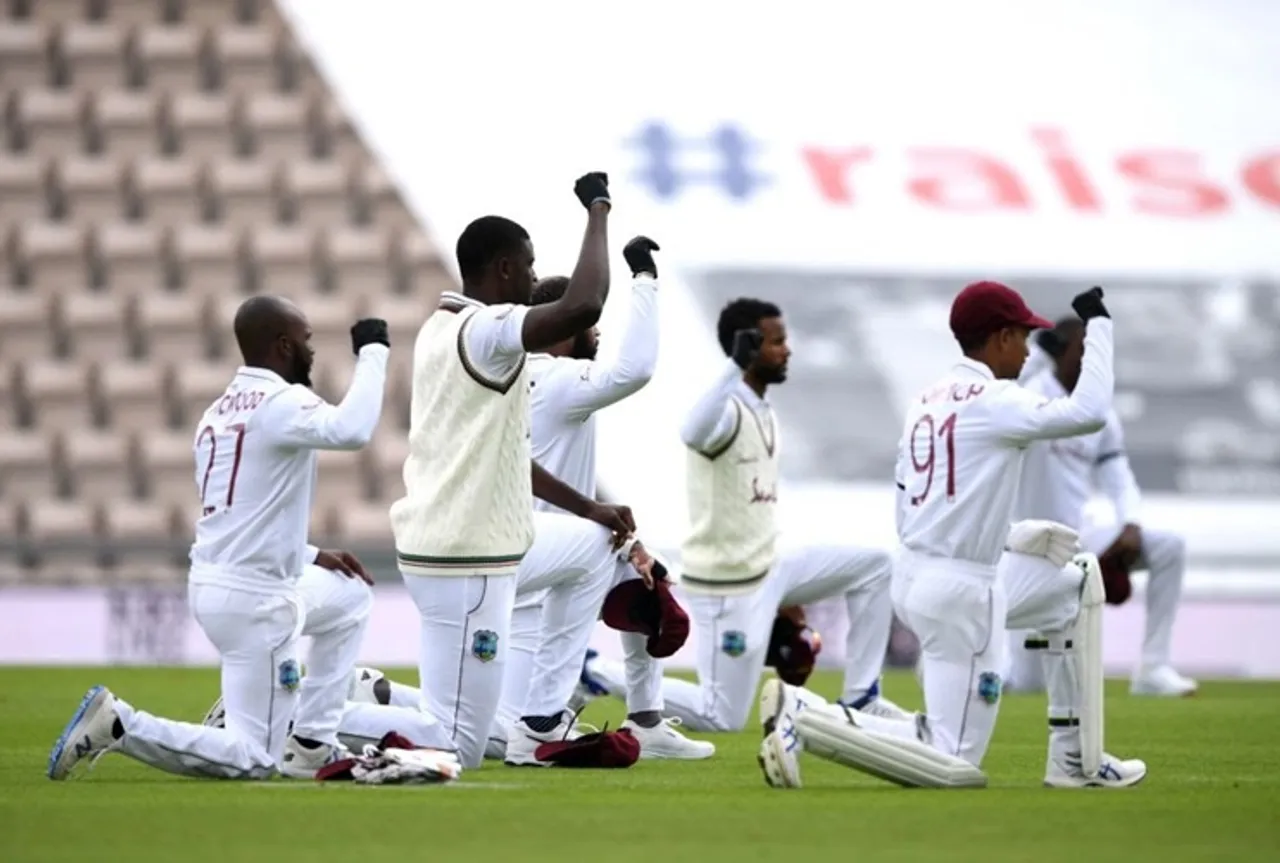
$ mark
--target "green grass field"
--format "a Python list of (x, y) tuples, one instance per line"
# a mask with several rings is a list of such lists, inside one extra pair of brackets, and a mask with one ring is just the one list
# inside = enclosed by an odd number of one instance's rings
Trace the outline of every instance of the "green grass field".
[[(240, 783), (188, 780), (153, 772), (118, 755), (107, 756), (87, 777), (55, 784), (43, 776), (48, 749), (88, 685), (102, 682), (135, 705), (161, 714), (198, 721), (216, 693), (216, 674), (205, 669), (0, 669), (0, 861), (163, 861), (167, 863), (282, 861), (365, 863), (400, 860), (436, 861), (726, 861), (831, 859), (889, 861), (1234, 861), (1280, 859), (1280, 684), (1209, 683), (1196, 698), (1173, 701), (1131, 698), (1117, 680), (1108, 693), (1108, 742), (1117, 753), (1145, 758), (1151, 770), (1145, 784), (1127, 791), (1055, 791), (1042, 788), (1045, 742), (1043, 698), (1007, 695), (987, 765), (993, 786), (985, 790), (944, 792), (900, 789), (809, 758), (803, 760), (805, 789), (779, 792), (766, 787), (754, 762), (759, 732), (717, 736), (714, 760), (692, 763), (642, 762), (628, 771), (517, 770), (491, 763), (449, 787), (361, 788), (294, 782)], [(887, 681), (888, 694), (905, 705), (919, 706), (914, 678), (898, 674)], [(583, 717), (595, 723), (622, 718), (617, 704), (598, 700)], [(816, 678), (816, 689), (833, 696), (839, 681), (830, 673)], [(391, 676), (412, 681), (410, 671)]]

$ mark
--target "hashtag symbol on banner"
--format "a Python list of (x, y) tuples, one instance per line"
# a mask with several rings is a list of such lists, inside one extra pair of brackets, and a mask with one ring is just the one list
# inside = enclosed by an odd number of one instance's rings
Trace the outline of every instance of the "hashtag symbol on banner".
[(642, 125), (635, 136), (625, 143), (639, 155), (640, 163), (633, 177), (657, 199), (668, 201), (677, 197), (691, 185), (717, 189), (734, 201), (748, 200), (768, 183), (768, 177), (753, 164), (760, 148), (739, 126), (724, 124), (712, 130), (704, 137), (680, 137), (665, 123), (653, 121)]

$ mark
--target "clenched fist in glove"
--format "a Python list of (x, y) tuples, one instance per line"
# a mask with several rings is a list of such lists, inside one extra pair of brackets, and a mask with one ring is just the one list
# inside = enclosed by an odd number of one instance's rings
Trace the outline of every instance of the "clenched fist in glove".
[(363, 347), (370, 344), (381, 344), (389, 348), (390, 344), (389, 339), (388, 325), (386, 321), (381, 319), (362, 319), (351, 327), (352, 344), (354, 353), (358, 356)]
[(623, 250), (623, 256), (634, 277), (646, 273), (655, 277), (658, 275), (652, 252), (660, 250), (658, 244), (646, 236), (637, 236), (628, 242)]
[(574, 191), (583, 206), (589, 210), (596, 203), (603, 203), (611, 207), (611, 201), (608, 189), (608, 178), (605, 172), (593, 172), (582, 176), (575, 182)]
[(1072, 307), (1079, 317), (1086, 322), (1092, 318), (1099, 317), (1111, 318), (1109, 313), (1102, 301), (1104, 293), (1102, 288), (1095, 286), (1089, 290), (1076, 296), (1072, 301)]
[(1045, 558), (1059, 568), (1066, 566), (1080, 550), (1079, 535), (1076, 531), (1062, 524), (1045, 520), (1025, 520), (1012, 524), (1006, 545), (1007, 551)]

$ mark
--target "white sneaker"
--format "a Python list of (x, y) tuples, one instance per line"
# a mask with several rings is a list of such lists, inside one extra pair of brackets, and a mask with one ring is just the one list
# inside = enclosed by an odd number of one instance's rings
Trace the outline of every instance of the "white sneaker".
[(47, 767), (47, 777), (53, 780), (62, 780), (67, 778), (78, 763), (86, 758), (95, 758), (113, 747), (118, 740), (113, 730), (119, 715), (115, 706), (115, 697), (108, 689), (99, 685), (88, 690), (50, 752)]
[(712, 757), (716, 750), (714, 744), (706, 741), (693, 740), (684, 736), (676, 728), (682, 723), (678, 717), (664, 719), (657, 725), (651, 728), (646, 728), (638, 725), (629, 719), (620, 727), (629, 731), (639, 741), (641, 749), (640, 758), (647, 759), (699, 760)]
[(1150, 668), (1140, 669), (1131, 682), (1131, 694), (1171, 697), (1182, 697), (1194, 694), (1198, 688), (1198, 682), (1182, 675), (1169, 665), (1162, 665)]
[(223, 699), (220, 695), (207, 713), (202, 721), (202, 725), (221, 728), (225, 727), (225, 707)]
[(319, 770), (331, 763), (353, 755), (350, 751), (341, 746), (326, 744), (313, 748), (303, 747), (292, 735), (286, 743), (282, 760), (279, 769), (280, 774), (286, 777), (296, 779), (314, 779)]
[(1120, 788), (1136, 785), (1145, 778), (1147, 771), (1145, 763), (1139, 759), (1121, 760), (1104, 753), (1098, 775), (1094, 778), (1085, 777), (1081, 767), (1078, 753), (1069, 753), (1050, 758), (1047, 765), (1044, 786), (1058, 788), (1085, 788), (1089, 787)]
[(578, 723), (575, 714), (567, 710), (562, 712), (560, 722), (551, 730), (544, 732), (535, 731), (522, 720), (515, 721), (509, 728), (504, 761), (509, 766), (551, 766), (551, 762), (542, 761), (536, 758), (535, 751), (543, 743), (575, 740), (587, 733), (594, 733), (598, 730), (583, 723)]
[(358, 666), (351, 673), (351, 684), (347, 689), (347, 701), (351, 701), (357, 704), (381, 704), (385, 705), (391, 703), (391, 681), (387, 680), (387, 676), (377, 669)]
[(795, 715), (803, 707), (793, 694), (792, 689), (780, 680), (774, 678), (766, 681), (761, 693), (759, 709), (764, 735), (758, 757), (758, 763), (762, 770), (766, 783), (774, 788), (798, 788), (802, 786), (799, 759), (802, 746), (794, 723)]

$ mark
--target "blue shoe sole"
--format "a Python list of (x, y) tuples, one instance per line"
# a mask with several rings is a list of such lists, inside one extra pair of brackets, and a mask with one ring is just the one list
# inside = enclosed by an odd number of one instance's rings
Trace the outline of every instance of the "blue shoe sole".
[(97, 685), (88, 690), (71, 718), (65, 727), (50, 753), (46, 771), (47, 778), (53, 779), (55, 768), (69, 740), (72, 730), (81, 720), (92, 702), (101, 692), (105, 691), (105, 686)]

